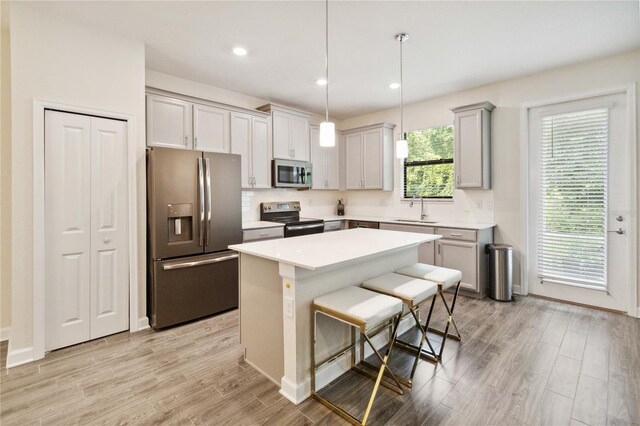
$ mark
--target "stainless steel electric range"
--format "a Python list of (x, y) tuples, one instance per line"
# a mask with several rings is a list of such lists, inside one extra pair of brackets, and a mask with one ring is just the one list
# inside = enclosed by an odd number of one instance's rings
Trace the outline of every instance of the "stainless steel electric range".
[(296, 201), (289, 201), (287, 202), (275, 202), (261, 203), (260, 219), (263, 221), (269, 221), (283, 223), (285, 224), (284, 233), (285, 238), (324, 232), (324, 222), (322, 219), (308, 218), (300, 218), (300, 202)]

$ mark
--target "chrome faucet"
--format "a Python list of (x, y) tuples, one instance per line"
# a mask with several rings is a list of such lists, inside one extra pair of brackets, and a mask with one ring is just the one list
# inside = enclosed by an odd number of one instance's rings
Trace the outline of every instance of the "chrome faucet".
[(423, 221), (427, 219), (427, 214), (425, 210), (424, 203), (424, 199), (425, 198), (421, 197), (421, 211), (420, 220), (422, 220)]

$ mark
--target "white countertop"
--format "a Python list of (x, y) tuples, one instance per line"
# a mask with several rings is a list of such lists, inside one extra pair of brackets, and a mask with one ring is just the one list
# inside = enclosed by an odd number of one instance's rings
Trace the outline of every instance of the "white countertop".
[(308, 235), (297, 237), (254, 242), (229, 246), (230, 249), (243, 253), (252, 255), (303, 268), (313, 270), (373, 255), (410, 247), (441, 238), (440, 235), (357, 228), (343, 231)]
[(266, 221), (251, 221), (249, 222), (243, 222), (242, 227), (243, 230), (256, 229), (267, 228), (282, 227), (285, 225), (282, 223)]
[(436, 227), (458, 228), (476, 230), (488, 229), (496, 226), (495, 224), (487, 223), (470, 222), (462, 221), (439, 221), (435, 218), (433, 223), (412, 222), (397, 220), (401, 218), (393, 218), (376, 216), (347, 215), (343, 216), (331, 215), (333, 216), (313, 216), (326, 221), (343, 220), (355, 220), (388, 223), (417, 226)]

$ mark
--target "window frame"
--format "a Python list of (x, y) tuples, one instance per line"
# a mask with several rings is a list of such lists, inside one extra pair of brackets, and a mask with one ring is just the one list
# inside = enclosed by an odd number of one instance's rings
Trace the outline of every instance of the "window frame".
[[(401, 184), (402, 196), (401, 201), (411, 201), (415, 199), (422, 199), (434, 202), (453, 202), (454, 195), (456, 190), (455, 185), (455, 140), (452, 141), (453, 154), (452, 158), (444, 159), (420, 161), (408, 162), (406, 158), (402, 160), (402, 179)], [(438, 165), (441, 164), (454, 164), (454, 181), (453, 194), (450, 196), (429, 196), (425, 197), (409, 196), (406, 192), (407, 167), (418, 166), (427, 166)], [(409, 130), (403, 135), (406, 141), (407, 134), (413, 131), (421, 131), (431, 129), (451, 126), (454, 132), (454, 139), (455, 137), (455, 128), (453, 123), (425, 127), (418, 129)]]

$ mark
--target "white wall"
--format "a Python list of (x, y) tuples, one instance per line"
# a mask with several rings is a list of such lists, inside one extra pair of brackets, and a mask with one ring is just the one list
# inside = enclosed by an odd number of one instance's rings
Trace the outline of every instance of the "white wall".
[(11, 209), (10, 199), (11, 195), (11, 112), (10, 45), (8, 28), (3, 27), (1, 32), (0, 59), (0, 152), (0, 340), (8, 339), (8, 332), (11, 322)]
[(86, 27), (48, 17), (27, 3), (12, 2), (10, 8), (11, 58), (12, 159), (11, 182), (11, 221), (13, 233), (11, 240), (12, 264), (12, 327), (8, 354), (26, 352), (33, 346), (32, 319), (33, 282), (32, 241), (33, 237), (32, 212), (33, 181), (32, 174), (32, 111), (34, 99), (135, 115), (137, 134), (135, 140), (129, 141), (137, 146), (137, 176), (131, 176), (137, 181), (138, 197), (138, 246), (139, 286), (138, 295), (140, 315), (145, 315), (146, 297), (145, 278), (145, 170), (144, 147), (145, 136), (144, 103), (145, 54), (143, 44), (113, 37)]
[[(525, 191), (520, 182), (520, 117), (521, 105), (532, 102), (587, 93), (600, 89), (634, 83), (640, 81), (640, 50), (599, 60), (582, 63), (435, 98), (404, 106), (405, 130), (411, 130), (451, 123), (453, 118), (450, 108), (490, 100), (496, 107), (492, 114), (492, 164), (491, 173), (492, 189), (488, 191), (456, 191), (453, 204), (430, 204), (430, 211), (435, 218), (451, 216), (482, 220), (490, 219), (499, 225), (494, 232), (496, 241), (514, 245), (514, 285), (520, 285), (520, 256), (522, 249), (522, 235), (523, 217), (520, 207), (521, 191)], [(401, 167), (395, 167), (395, 191), (391, 195), (380, 192), (350, 192), (345, 195), (348, 201), (347, 209), (355, 212), (374, 211), (406, 211), (400, 201), (401, 193), (400, 185)], [(337, 124), (341, 130), (385, 121), (399, 124), (399, 107), (344, 120)], [(640, 100), (640, 87), (637, 87), (637, 100)], [(482, 209), (475, 206), (478, 201), (482, 201)], [(635, 217), (640, 228), (640, 220), (636, 211)], [(395, 130), (399, 135), (399, 126)]]

